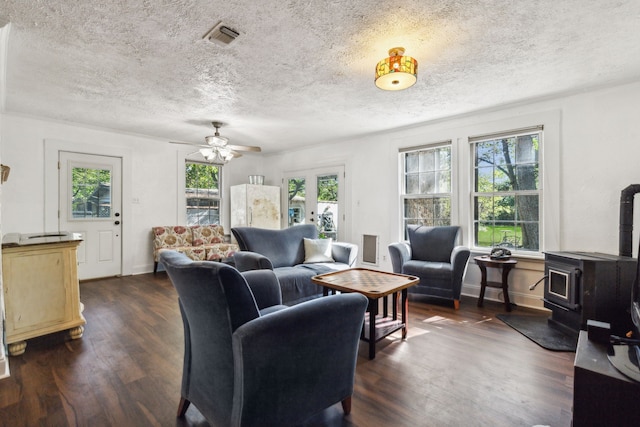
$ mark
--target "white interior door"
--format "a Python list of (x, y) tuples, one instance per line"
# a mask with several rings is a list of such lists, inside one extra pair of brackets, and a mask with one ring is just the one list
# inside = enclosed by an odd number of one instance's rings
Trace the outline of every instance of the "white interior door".
[(342, 239), (345, 232), (344, 187), (344, 166), (329, 167), (286, 173), (284, 178), (285, 198), (287, 217), (287, 227), (311, 223), (317, 226), (320, 236), (337, 240)]
[(78, 248), (78, 274), (80, 280), (120, 275), (122, 271), (122, 238), (121, 234), (122, 178), (121, 174), (122, 159), (118, 157), (103, 156), (59, 151), (59, 231), (68, 231), (82, 234), (83, 241)]

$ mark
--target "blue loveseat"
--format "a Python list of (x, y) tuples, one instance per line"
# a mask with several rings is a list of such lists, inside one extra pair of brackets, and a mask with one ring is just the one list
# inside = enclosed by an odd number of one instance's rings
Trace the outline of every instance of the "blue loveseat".
[(291, 227), (286, 229), (276, 230), (247, 227), (237, 227), (230, 229), (241, 251), (234, 253), (234, 260), (236, 268), (240, 271), (267, 269), (273, 270), (279, 280), (282, 293), (282, 302), (287, 305), (293, 305), (322, 295), (322, 288), (311, 282), (311, 277), (316, 275), (350, 268), (354, 267), (357, 259), (358, 249), (357, 245), (344, 242), (331, 242), (331, 257), (334, 261), (305, 263), (306, 256), (304, 239), (318, 240), (318, 232), (314, 224), (309, 224)]

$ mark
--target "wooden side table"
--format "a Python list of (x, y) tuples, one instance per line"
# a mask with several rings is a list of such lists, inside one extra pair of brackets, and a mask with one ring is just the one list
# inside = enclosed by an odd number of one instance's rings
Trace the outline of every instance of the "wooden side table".
[[(514, 268), (517, 263), (517, 260), (511, 259), (506, 259), (502, 260), (498, 259), (491, 259), (488, 255), (474, 257), (474, 260), (480, 269), (481, 273), (481, 288), (477, 306), (482, 308), (486, 287), (501, 288), (503, 289), (505, 307), (507, 312), (511, 312), (511, 305), (508, 293), (508, 278), (510, 271)], [(502, 270), (502, 281), (500, 282), (487, 281), (487, 268), (498, 268)]]

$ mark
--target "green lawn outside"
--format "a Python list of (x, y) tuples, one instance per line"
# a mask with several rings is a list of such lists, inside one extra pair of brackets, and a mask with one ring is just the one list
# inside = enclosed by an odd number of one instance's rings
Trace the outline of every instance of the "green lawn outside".
[[(485, 247), (492, 247), (496, 246), (504, 241), (505, 236), (508, 243), (516, 247), (522, 244), (522, 234), (521, 227), (517, 227), (504, 225), (479, 225), (478, 236), (478, 246)], [(514, 231), (515, 233), (515, 240), (514, 237)]]

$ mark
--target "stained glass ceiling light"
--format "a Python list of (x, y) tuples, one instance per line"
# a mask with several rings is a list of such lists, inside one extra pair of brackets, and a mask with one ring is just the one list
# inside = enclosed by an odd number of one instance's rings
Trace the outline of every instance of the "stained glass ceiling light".
[(403, 47), (396, 47), (389, 50), (389, 57), (382, 60), (376, 65), (375, 83), (378, 88), (385, 90), (402, 90), (410, 87), (416, 83), (417, 79), (417, 74), (418, 62), (412, 57), (403, 55), (405, 51)]

